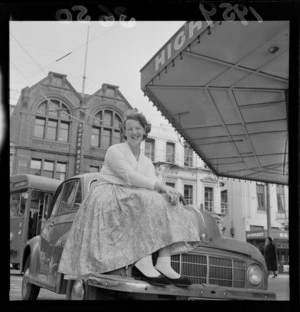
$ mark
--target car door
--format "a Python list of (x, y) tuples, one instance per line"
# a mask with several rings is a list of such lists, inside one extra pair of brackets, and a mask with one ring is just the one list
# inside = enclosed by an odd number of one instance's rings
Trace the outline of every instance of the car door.
[(68, 233), (70, 229), (74, 219), (76, 213), (82, 201), (82, 191), (81, 180), (77, 178), (65, 182), (63, 186), (62, 192), (56, 213), (53, 216), (50, 226), (49, 236), (47, 244), (46, 256), (48, 260), (47, 265), (47, 273), (48, 275), (47, 282), (51, 288), (54, 288), (57, 275), (58, 266), (62, 251), (63, 247), (61, 238)]
[(39, 259), (37, 262), (38, 267), (36, 271), (38, 274), (38, 278), (41, 282), (46, 284), (48, 279), (48, 269), (49, 263), (48, 254), (50, 239), (51, 234), (52, 236), (52, 229), (57, 213), (61, 198), (64, 185), (63, 182), (58, 188), (54, 195), (52, 202), (51, 202), (44, 226), (42, 228), (40, 236), (40, 246)]

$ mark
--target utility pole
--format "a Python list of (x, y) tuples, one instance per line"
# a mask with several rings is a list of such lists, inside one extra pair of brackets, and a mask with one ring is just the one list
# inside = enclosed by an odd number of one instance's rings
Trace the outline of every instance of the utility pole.
[(270, 196), (269, 183), (267, 183), (266, 186), (266, 208), (267, 212), (266, 210), (267, 220), (267, 236), (270, 237), (271, 237), (271, 220), (270, 203)]
[(89, 31), (89, 25), (88, 28), (87, 33), (86, 48), (85, 57), (84, 70), (83, 79), (82, 94), (82, 101), (84, 97), (85, 82), (86, 76), (85, 77), (86, 73), (86, 69), (87, 57), (88, 47)]
[[(77, 137), (76, 150), (76, 161), (75, 174), (80, 174), (81, 172), (83, 153), (82, 145), (83, 139), (83, 122), (79, 122), (78, 127)], [(88, 25), (86, 44), (85, 58), (84, 67), (83, 81), (82, 90), (82, 94), (81, 107), (84, 103), (84, 94), (85, 86), (86, 72), (87, 54), (88, 50), (89, 34), (89, 27)]]

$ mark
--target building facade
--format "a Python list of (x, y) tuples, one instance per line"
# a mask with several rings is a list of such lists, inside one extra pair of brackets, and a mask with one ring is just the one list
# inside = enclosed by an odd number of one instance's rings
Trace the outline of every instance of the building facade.
[(174, 187), (184, 196), (186, 201), (199, 209), (204, 209), (211, 212), (219, 210), (220, 202), (217, 179), (190, 147), (187, 143), (183, 141), (170, 125), (166, 124), (160, 124), (160, 126), (153, 126), (149, 135), (142, 145), (142, 150), (153, 162), (155, 166), (157, 174), (163, 182)]
[(24, 88), (10, 118), (10, 152), (11, 174), (27, 173), (40, 175), (63, 180), (76, 174), (94, 171), (99, 171), (103, 163), (106, 150), (110, 145), (121, 142), (119, 124), (123, 119), (124, 112), (132, 108), (116, 86), (107, 84), (103, 84), (101, 88), (92, 95), (85, 95), (83, 99), (67, 79), (66, 75), (50, 72), (48, 76), (31, 87)]

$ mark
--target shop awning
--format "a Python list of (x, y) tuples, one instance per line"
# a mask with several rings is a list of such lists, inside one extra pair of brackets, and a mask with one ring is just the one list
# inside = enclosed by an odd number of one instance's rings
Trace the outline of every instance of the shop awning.
[(230, 22), (215, 22), (209, 26), (206, 22), (186, 22), (141, 70), (141, 88), (154, 104), (217, 176), (279, 184), (288, 184), (288, 128), (287, 111), (289, 80), (289, 21), (272, 21)]

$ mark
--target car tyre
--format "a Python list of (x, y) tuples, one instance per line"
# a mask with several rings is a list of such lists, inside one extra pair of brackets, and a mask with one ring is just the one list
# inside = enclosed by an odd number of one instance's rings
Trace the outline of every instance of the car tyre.
[(39, 294), (40, 288), (40, 287), (29, 282), (29, 274), (30, 260), (30, 256), (27, 257), (24, 267), (24, 272), (22, 282), (22, 300), (36, 300)]

